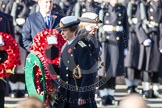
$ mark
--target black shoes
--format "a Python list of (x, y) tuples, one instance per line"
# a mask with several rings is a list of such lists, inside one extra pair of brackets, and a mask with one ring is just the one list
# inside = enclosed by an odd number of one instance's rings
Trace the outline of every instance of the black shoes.
[(150, 90), (146, 91), (143, 91), (143, 98), (162, 98), (162, 95), (157, 91)]
[(152, 91), (150, 90), (146, 90), (148, 91), (143, 91), (142, 95), (144, 99), (145, 98), (152, 98)]
[(105, 96), (104, 96), (100, 99), (102, 99), (102, 105), (106, 106), (107, 105), (113, 105), (117, 103), (117, 102), (114, 98), (113, 96), (109, 95)]
[(13, 90), (10, 94), (9, 96), (12, 98), (21, 98), (25, 96), (26, 91), (24, 90)]
[(141, 94), (143, 94), (140, 92), (142, 91), (138, 89), (137, 86), (129, 86), (127, 89), (128, 94), (134, 93)]
[(152, 98), (162, 98), (162, 95), (157, 91), (153, 91), (152, 96)]
[(12, 98), (17, 98), (17, 90), (14, 90), (8, 95)]

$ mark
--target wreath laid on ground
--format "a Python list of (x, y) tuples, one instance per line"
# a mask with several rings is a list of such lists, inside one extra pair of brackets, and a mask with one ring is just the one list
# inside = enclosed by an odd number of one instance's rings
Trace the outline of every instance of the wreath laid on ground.
[[(50, 100), (53, 93), (54, 95), (55, 90), (53, 82), (53, 80), (57, 79), (57, 75), (52, 75), (48, 68), (48, 63), (56, 65), (59, 65), (59, 60), (61, 52), (61, 49), (65, 41), (62, 37), (62, 35), (55, 29), (48, 29), (40, 32), (35, 36), (33, 40), (33, 44), (31, 45), (30, 50), (31, 51), (27, 58), (26, 62), (25, 71), (25, 76), (27, 88), (30, 97), (31, 96), (36, 96), (46, 103), (48, 103)], [(54, 44), (55, 47), (58, 48), (59, 52), (58, 57), (56, 57), (52, 60), (48, 59), (45, 53), (47, 45), (48, 47), (47, 36), (55, 36), (57, 40), (57, 44)]]
[(0, 31), (0, 35), (4, 43), (4, 44), (5, 45), (1, 46), (0, 47), (4, 49), (0, 51), (5, 51), (7, 54), (7, 58), (4, 62), (0, 63), (0, 79), (2, 79), (11, 75), (14, 73), (14, 68), (15, 70), (16, 66), (21, 64), (20, 58), (20, 54), (18, 44), (14, 38), (9, 34), (1, 32)]

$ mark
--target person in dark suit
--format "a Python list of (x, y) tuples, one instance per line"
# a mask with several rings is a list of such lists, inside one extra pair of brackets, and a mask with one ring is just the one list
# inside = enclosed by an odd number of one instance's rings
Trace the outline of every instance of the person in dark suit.
[[(50, 29), (54, 29), (59, 23), (62, 16), (61, 16), (57, 14), (56, 15), (54, 11), (52, 11), (53, 5), (53, 0), (38, 0), (38, 4), (40, 8), (39, 11), (32, 14), (27, 18), (25, 24), (23, 25), (22, 32), (22, 44), (26, 51), (29, 52), (30, 52), (30, 47), (32, 43), (33, 38), (35, 37), (37, 33), (43, 31), (41, 30)], [(48, 59), (52, 60), (56, 58), (59, 54), (59, 49), (54, 46), (51, 46), (53, 47), (46, 51), (46, 55)], [(59, 72), (58, 65), (48, 64), (50, 65), (48, 65), (51, 71), (49, 71), (53, 74), (59, 74)]]
[[(61, 33), (64, 39), (67, 40), (62, 49), (62, 51), (60, 63), (60, 80), (58, 80), (59, 85), (60, 83), (58, 99), (59, 99), (58, 105), (56, 105), (56, 108), (97, 108), (96, 103), (94, 98), (95, 90), (95, 86), (93, 87), (91, 86), (95, 83), (96, 75), (96, 69), (95, 60), (92, 56), (91, 52), (89, 48), (86, 44), (84, 39), (80, 39), (80, 36), (76, 35), (79, 28), (79, 24), (80, 22), (78, 18), (74, 16), (68, 16), (63, 18), (62, 18), (60, 22), (60, 27), (62, 31)], [(89, 90), (86, 89), (88, 88)]]
[[(30, 49), (29, 49), (32, 43), (32, 40), (35, 35), (39, 32), (46, 29), (52, 29), (56, 27), (59, 23), (60, 20), (62, 16), (61, 16), (57, 14), (56, 15), (54, 11), (52, 11), (53, 7), (53, 0), (38, 0), (38, 4), (40, 8), (40, 10), (39, 11), (32, 14), (27, 18), (25, 24), (23, 25), (22, 34), (22, 43), (23, 47), (28, 51), (26, 52), (30, 52)], [(50, 54), (46, 54), (51, 56), (48, 57), (53, 57), (49, 59), (55, 59), (53, 58), (57, 56), (56, 52), (55, 54), (53, 54), (53, 50), (55, 52), (57, 51), (58, 53), (58, 50), (56, 48), (52, 47), (50, 51), (46, 51)], [(57, 69), (57, 66), (56, 67)]]
[[(23, 25), (22, 34), (22, 41), (25, 49), (29, 52), (30, 52), (29, 47), (31, 46), (33, 37), (39, 32), (46, 29), (52, 29), (56, 27), (59, 23), (60, 20), (62, 16), (56, 14), (54, 13), (56, 12), (52, 11), (53, 5), (53, 0), (38, 0), (39, 8), (40, 6), (40, 11), (32, 14), (27, 18), (25, 24)], [(48, 25), (47, 23), (48, 21)]]
[[(14, 35), (14, 30), (13, 23), (13, 19), (10, 15), (0, 12), (0, 32), (8, 33), (12, 35), (13, 37)], [(4, 101), (5, 91), (7, 90), (6, 87), (6, 82), (3, 82), (5, 81), (1, 79), (0, 82), (0, 107), (3, 108), (4, 108)], [(7, 54), (5, 50), (4, 52), (0, 47), (0, 63), (4, 62), (7, 58)]]

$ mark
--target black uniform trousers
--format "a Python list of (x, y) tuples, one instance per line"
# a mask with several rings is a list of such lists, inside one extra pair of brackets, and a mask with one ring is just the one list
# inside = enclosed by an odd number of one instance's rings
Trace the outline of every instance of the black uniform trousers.
[(5, 91), (5, 86), (6, 88), (5, 83), (3, 80), (0, 80), (0, 87), (1, 85), (0, 90), (0, 108), (4, 108), (4, 101)]

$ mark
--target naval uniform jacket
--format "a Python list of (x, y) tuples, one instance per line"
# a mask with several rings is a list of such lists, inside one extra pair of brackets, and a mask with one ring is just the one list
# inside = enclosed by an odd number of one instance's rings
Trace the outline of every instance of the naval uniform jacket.
[[(87, 91), (87, 88), (85, 87), (90, 87), (89, 89), (91, 88), (90, 85), (92, 85), (95, 83), (96, 75), (96, 65), (94, 68), (95, 62), (93, 61), (95, 61), (89, 49), (85, 43), (83, 42), (85, 41), (80, 40), (78, 35), (78, 37), (69, 45), (66, 43), (65, 44), (62, 51), (60, 65), (60, 78), (59, 82), (60, 86), (59, 91), (59, 98), (60, 100), (58, 108), (66, 108), (64, 107), (71, 108), (96, 108), (96, 104), (94, 98), (94, 93), (95, 89), (94, 89)], [(76, 79), (73, 75), (73, 70), (78, 64), (80, 68), (82, 76), (80, 79)], [(85, 99), (87, 103), (88, 104), (83, 105), (79, 107), (77, 104), (77, 102), (79, 98)], [(77, 89), (77, 87), (82, 88), (83, 92), (79, 91), (82, 89)]]

